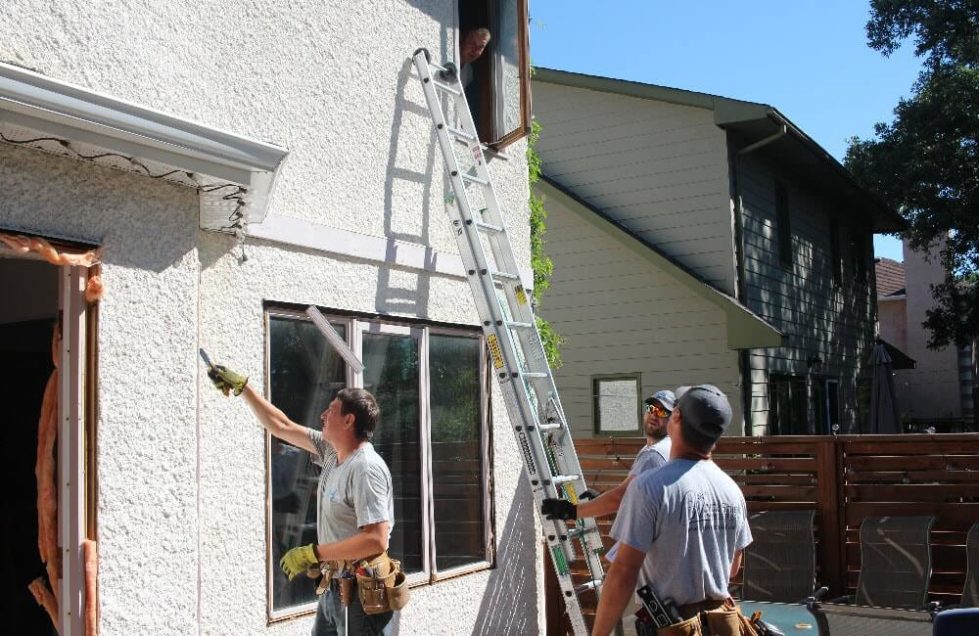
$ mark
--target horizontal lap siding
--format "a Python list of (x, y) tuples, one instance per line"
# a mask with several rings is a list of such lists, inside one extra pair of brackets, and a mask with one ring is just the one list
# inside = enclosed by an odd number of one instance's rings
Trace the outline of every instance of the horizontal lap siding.
[(555, 377), (563, 405), (576, 437), (594, 435), (592, 381), (595, 375), (640, 373), (643, 397), (659, 389), (711, 381), (729, 394), (738, 413), (736, 382), (738, 375), (736, 353), (727, 348), (725, 315), (721, 309), (676, 282), (672, 276), (664, 273), (612, 235), (592, 225), (554, 197), (544, 200), (549, 215), (545, 249), (554, 261), (554, 276), (540, 308), (541, 315), (550, 321), (565, 341), (561, 348), (564, 365), (556, 371)]
[[(805, 378), (808, 358), (817, 354), (823, 361), (822, 367), (815, 375), (840, 379), (841, 425), (845, 432), (856, 425), (857, 397), (856, 380), (865, 369), (873, 334), (870, 273), (865, 280), (857, 279), (848, 246), (850, 237), (859, 231), (847, 224), (857, 211), (843, 209), (828, 198), (806, 188), (803, 183), (787, 176), (781, 177), (787, 189), (792, 244), (792, 264), (784, 267), (779, 260), (775, 205), (775, 171), (771, 165), (752, 157), (742, 160), (739, 176), (743, 210), (744, 276), (745, 302), (750, 309), (787, 334), (783, 347), (753, 350), (750, 356), (752, 430), (757, 434), (765, 433), (768, 422), (768, 373), (783, 373)], [(831, 219), (837, 217), (843, 267), (842, 285), (836, 286), (833, 281), (831, 249)]]
[[(543, 161), (543, 172), (597, 209), (615, 219), (719, 289), (733, 294), (734, 278), (726, 134), (713, 123), (713, 112), (709, 110), (540, 82), (534, 82), (534, 111), (543, 128), (538, 148)], [(578, 249), (590, 250), (598, 260), (604, 257), (593, 247), (579, 244)]]

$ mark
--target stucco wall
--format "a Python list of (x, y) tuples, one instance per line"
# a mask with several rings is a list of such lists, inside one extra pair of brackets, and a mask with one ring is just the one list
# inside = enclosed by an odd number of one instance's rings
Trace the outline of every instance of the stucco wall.
[[(232, 238), (198, 231), (197, 195), (189, 189), (0, 143), (0, 224), (28, 231), (88, 238), (105, 246), (106, 297), (101, 303), (99, 328), (98, 517), (102, 633), (308, 633), (310, 617), (266, 625), (264, 436), (243, 403), (218, 396), (201, 373), (196, 349), (200, 346), (264, 383), (263, 300), (316, 304), (340, 310), (407, 315), (452, 323), (477, 324), (469, 288), (463, 279), (249, 238), (245, 262)], [(272, 201), (270, 213), (316, 223), (328, 237), (331, 227), (457, 253), (444, 210), (447, 191), (440, 156), (407, 57), (421, 45), (443, 58), (454, 47), (455, 2), (411, 0), (386, 3), (342, 0), (300, 5), (210, 2), (55, 4), (40, 9), (28, 0), (12, 0), (0, 14), (0, 58), (120, 98), (288, 148), (290, 152)], [(494, 475), (498, 568), (416, 589), (397, 626), (402, 633), (533, 633), (543, 628), (541, 564), (531, 500), (498, 390), (494, 388)], [(519, 263), (529, 264), (525, 145), (519, 142), (491, 164)], [(410, 305), (391, 305), (396, 292), (412, 294)]]

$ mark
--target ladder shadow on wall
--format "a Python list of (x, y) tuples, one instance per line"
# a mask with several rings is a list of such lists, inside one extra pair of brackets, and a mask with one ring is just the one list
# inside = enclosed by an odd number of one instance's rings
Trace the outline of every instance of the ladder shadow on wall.
[(425, 269), (412, 269), (394, 266), (383, 267), (379, 273), (374, 309), (380, 313), (425, 317), (428, 311), (430, 288), (430, 275), (427, 270), (434, 262), (434, 251), (431, 247), (431, 195), (437, 149), (437, 140), (431, 124), (431, 117), (422, 102), (409, 100), (405, 94), (407, 85), (412, 81), (413, 65), (407, 58), (398, 77), (391, 137), (385, 176), (384, 209), (384, 234), (388, 241), (387, 258), (391, 264), (399, 243), (418, 245), (426, 249)]

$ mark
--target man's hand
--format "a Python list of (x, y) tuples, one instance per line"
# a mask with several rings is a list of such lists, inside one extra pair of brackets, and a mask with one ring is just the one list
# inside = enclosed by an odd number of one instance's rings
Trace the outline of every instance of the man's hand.
[(577, 506), (569, 501), (562, 499), (543, 499), (541, 507), (541, 513), (549, 520), (575, 520), (577, 517)]
[(215, 365), (208, 370), (208, 376), (216, 387), (220, 390), (227, 396), (232, 390), (236, 396), (240, 395), (248, 381), (248, 377), (233, 371), (222, 365)]
[(280, 567), (288, 577), (290, 581), (301, 573), (305, 573), (308, 568), (319, 563), (315, 544), (310, 544), (290, 549), (280, 560)]

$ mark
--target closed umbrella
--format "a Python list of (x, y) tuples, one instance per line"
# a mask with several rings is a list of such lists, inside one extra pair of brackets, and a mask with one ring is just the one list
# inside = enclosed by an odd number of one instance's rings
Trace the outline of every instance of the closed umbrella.
[(873, 350), (871, 360), (873, 378), (872, 381), (868, 433), (893, 434), (902, 433), (897, 408), (891, 358), (882, 342), (878, 341)]

